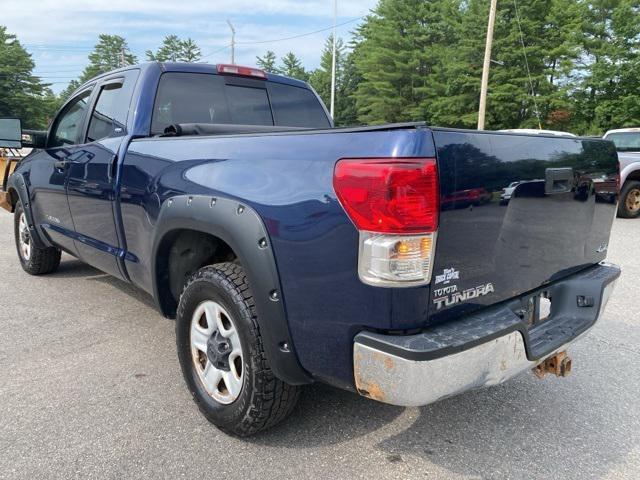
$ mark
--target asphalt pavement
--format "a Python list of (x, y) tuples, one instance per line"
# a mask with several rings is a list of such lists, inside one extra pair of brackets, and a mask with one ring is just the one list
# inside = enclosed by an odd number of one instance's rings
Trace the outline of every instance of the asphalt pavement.
[(608, 260), (621, 265), (624, 271), (603, 318), (591, 333), (571, 349), (573, 372), (569, 378), (539, 380), (529, 373), (500, 386), (469, 393), (422, 408), (401, 408), (385, 405), (321, 385), (307, 387), (293, 416), (279, 427), (244, 441), (225, 435), (203, 420), (183, 383), (175, 351), (173, 322), (160, 316), (145, 293), (66, 256), (57, 274), (33, 278), (22, 272), (14, 249), (12, 216), (0, 212), (0, 392), (0, 479), (87, 478), (296, 479), (427, 479), (549, 479), (640, 479), (640, 296), (637, 290), (640, 277), (640, 220), (615, 220)]

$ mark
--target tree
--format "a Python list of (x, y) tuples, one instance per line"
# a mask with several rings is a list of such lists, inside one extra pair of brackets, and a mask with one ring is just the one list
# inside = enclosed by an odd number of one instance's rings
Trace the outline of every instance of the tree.
[(154, 53), (150, 50), (146, 50), (146, 56), (149, 61), (168, 62), (195, 62), (201, 59), (201, 51), (195, 42), (190, 37), (186, 40), (182, 40), (176, 35), (167, 35), (163, 40), (162, 46)]
[(361, 78), (355, 94), (358, 119), (365, 123), (378, 123), (425, 119), (425, 101), (431, 88), (427, 83), (427, 79), (441, 63), (445, 47), (455, 43), (449, 17), (453, 8), (459, 4), (459, 0), (443, 0), (436, 2), (425, 2), (421, 0), (380, 0), (377, 6), (356, 31), (357, 46), (354, 50), (356, 69)]
[(301, 62), (293, 52), (288, 52), (281, 60), (283, 65), (278, 69), (280, 73), (286, 76), (298, 79), (304, 81), (308, 80), (309, 75), (306, 71)]
[(137, 57), (131, 53), (125, 39), (117, 35), (100, 34), (98, 43), (95, 46), (93, 51), (88, 56), (89, 62), (78, 79), (72, 80), (66, 88), (60, 93), (60, 100), (64, 101), (81, 85), (92, 78), (98, 75), (121, 67), (125, 65), (135, 64), (137, 61)]
[(200, 48), (197, 45), (191, 38), (186, 38), (188, 39), (181, 42), (181, 51), (180, 60), (186, 62), (197, 62), (201, 59), (202, 55)]
[[(346, 48), (342, 39), (337, 39), (336, 44), (336, 87), (335, 114), (334, 123), (339, 126), (352, 125), (357, 122), (355, 114), (355, 101), (352, 96), (355, 90), (353, 60), (347, 53)], [(331, 79), (333, 56), (333, 37), (329, 36), (326, 41), (321, 55), (320, 66), (309, 74), (309, 82), (320, 96), (326, 105), (330, 106), (331, 90)]]
[(269, 50), (262, 57), (258, 56), (256, 58), (256, 63), (258, 67), (265, 71), (273, 73), (280, 73), (276, 65), (276, 55), (273, 51)]
[(83, 83), (101, 73), (116, 69), (123, 66), (137, 63), (137, 58), (130, 51), (125, 39), (117, 35), (100, 34), (98, 43), (95, 45), (94, 50), (88, 55), (89, 64), (84, 70), (80, 78), (80, 83)]
[(608, 129), (617, 127), (636, 126), (640, 124), (640, 94), (637, 81), (640, 74), (640, 8), (637, 2), (632, 0), (596, 0), (582, 2), (584, 9), (583, 24), (582, 62), (578, 65), (579, 77), (573, 93), (576, 101), (577, 123), (584, 133), (599, 134)]
[(0, 117), (11, 116), (22, 118), (23, 128), (32, 129), (42, 129), (46, 127), (52, 115), (58, 107), (58, 101), (52, 93), (47, 84), (42, 83), (39, 78), (33, 75), (32, 71), (35, 65), (30, 55), (20, 43), (15, 35), (9, 34), (4, 26), (0, 26), (0, 92)]

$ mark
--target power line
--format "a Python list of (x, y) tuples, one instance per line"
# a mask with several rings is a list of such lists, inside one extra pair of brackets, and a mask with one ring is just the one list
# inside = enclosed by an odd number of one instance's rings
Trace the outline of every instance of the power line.
[(527, 55), (524, 39), (519, 16), (517, 4), (516, 0), (513, 0), (515, 11), (516, 18), (519, 30), (520, 39), (523, 51), (527, 73), (531, 89), (531, 93), (533, 98), (535, 112), (538, 122), (538, 126), (541, 131), (542, 129), (540, 114), (537, 103), (535, 89), (533, 83), (529, 65)]
[[(266, 40), (261, 41), (243, 42), (235, 42), (236, 45), (256, 45), (260, 44), (273, 43), (295, 39), (317, 34), (327, 31), (332, 30), (334, 27), (333, 25), (322, 29), (293, 36), (276, 39)], [(365, 16), (361, 16), (341, 23), (336, 25), (335, 28), (350, 24), (365, 18)], [(230, 48), (230, 46), (228, 45), (200, 57), (203, 59), (209, 57), (215, 54)]]
[[(276, 39), (260, 41), (246, 42), (236, 42), (236, 44), (241, 45), (252, 45), (269, 43), (273, 43), (295, 39), (320, 33), (331, 30), (335, 27), (333, 26), (328, 27), (318, 30), (306, 33), (293, 36)], [(339, 24), (335, 25), (336, 28), (358, 21), (366, 17), (365, 16), (361, 16)]]

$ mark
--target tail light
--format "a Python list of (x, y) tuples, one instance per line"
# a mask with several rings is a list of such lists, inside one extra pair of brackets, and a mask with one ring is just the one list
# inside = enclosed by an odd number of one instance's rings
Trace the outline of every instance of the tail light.
[(217, 64), (217, 72), (220, 74), (224, 74), (241, 76), (257, 78), (265, 80), (267, 79), (267, 75), (265, 71), (256, 68), (239, 66), (235, 65), (227, 64)]
[(359, 259), (359, 276), (364, 283), (388, 287), (424, 285), (430, 282), (439, 214), (439, 193), (436, 161), (432, 158), (385, 158), (381, 159), (343, 159), (337, 163), (334, 174), (334, 188), (341, 205), (360, 232)]

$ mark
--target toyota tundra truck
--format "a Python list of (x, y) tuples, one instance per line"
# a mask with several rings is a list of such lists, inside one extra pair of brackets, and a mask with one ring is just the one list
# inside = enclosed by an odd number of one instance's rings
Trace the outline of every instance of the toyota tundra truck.
[[(600, 318), (621, 270), (605, 261), (618, 198), (618, 159), (613, 143), (601, 139), (446, 129), (413, 123), (335, 129), (322, 101), (305, 82), (235, 65), (148, 63), (106, 73), (82, 85), (62, 107), (47, 132), (29, 132), (24, 143), (16, 120), (3, 120), (0, 137), (15, 147), (27, 144), (35, 149), (16, 166), (0, 194), (0, 204), (14, 214), (17, 255), (24, 271), (38, 276), (56, 271), (62, 251), (149, 293), (164, 316), (175, 319), (177, 354), (186, 384), (203, 416), (226, 432), (244, 437), (270, 427), (289, 416), (304, 385), (320, 381), (381, 402), (403, 406), (426, 405), (471, 389), (498, 384), (526, 371), (564, 376), (572, 369), (566, 348), (589, 331)], [(486, 201), (472, 205), (456, 191), (487, 191)], [(500, 206), (500, 191), (506, 185), (515, 185), (507, 206)]]

